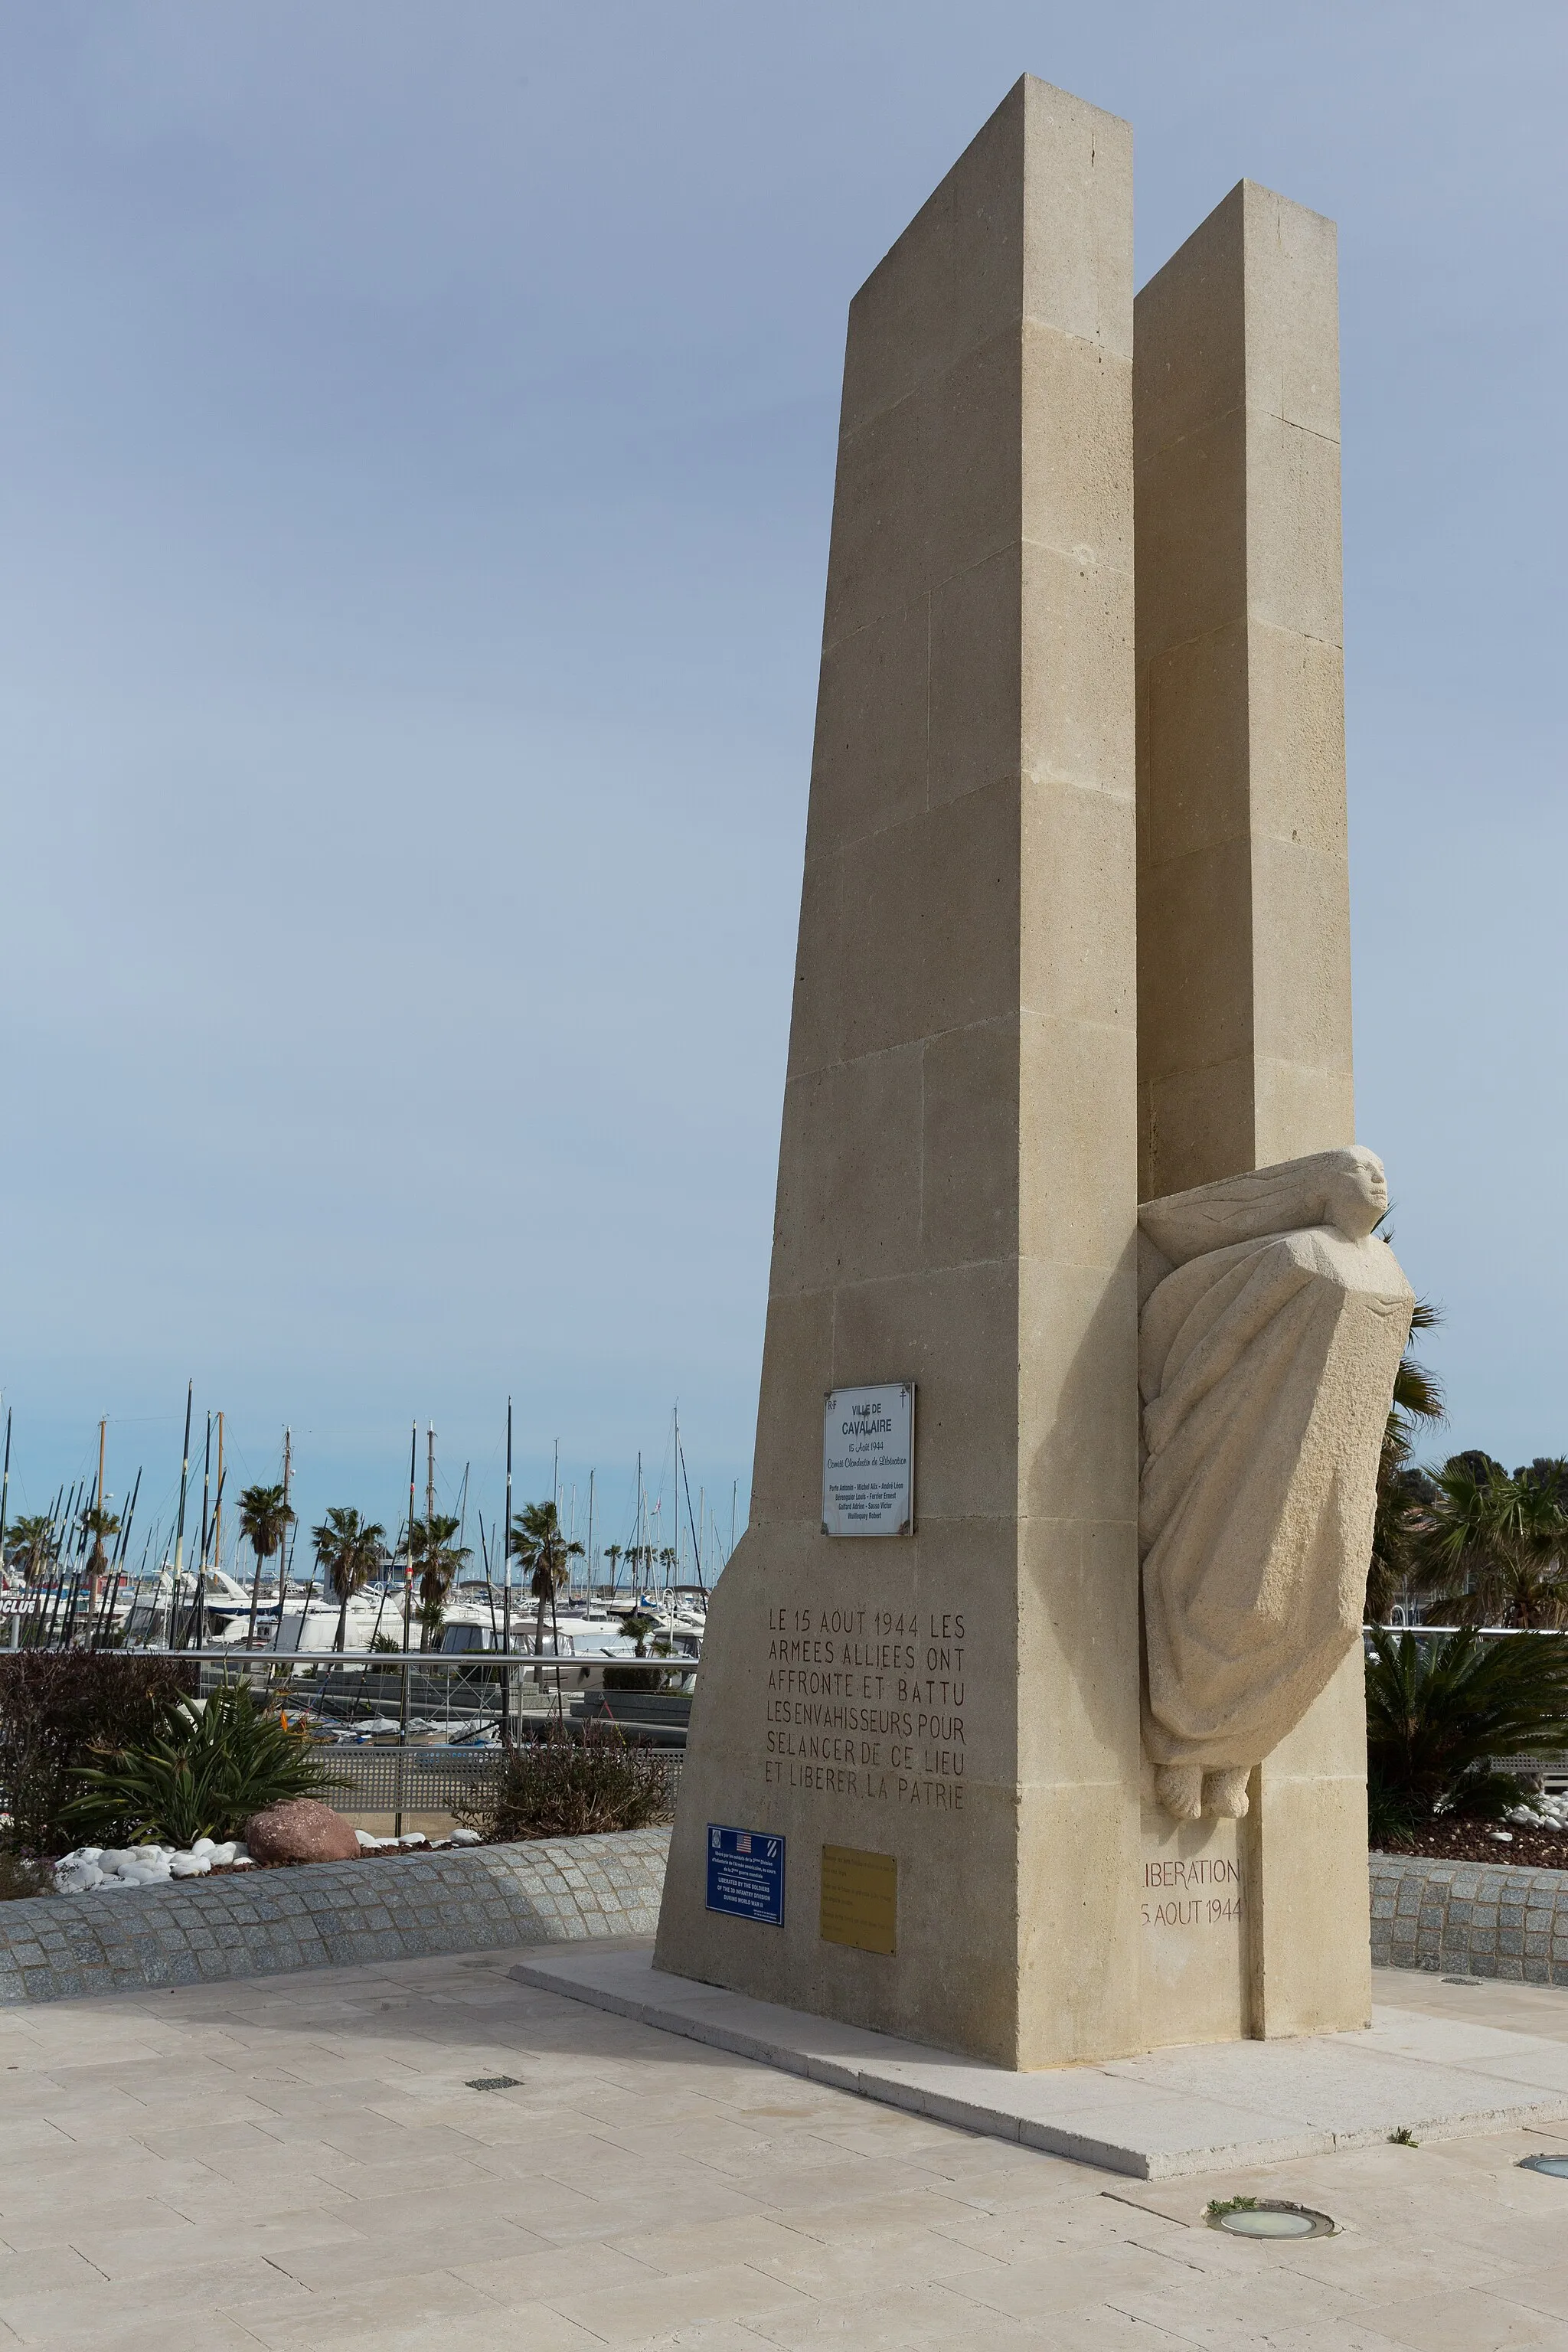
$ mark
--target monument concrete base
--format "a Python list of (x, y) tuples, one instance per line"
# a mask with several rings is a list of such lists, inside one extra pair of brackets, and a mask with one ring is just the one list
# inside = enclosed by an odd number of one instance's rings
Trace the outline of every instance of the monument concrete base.
[(535, 1951), (510, 1972), (516, 1980), (942, 2122), (1149, 2181), (1254, 2166), (1383, 2142), (1403, 2128), (1420, 2140), (1468, 2136), (1568, 2119), (1568, 2050), (1560, 2043), (1379, 2006), (1371, 2029), (1279, 2042), (1244, 2041), (1167, 2049), (1147, 2056), (1022, 2074), (664, 1973), (654, 1968), (651, 1947), (627, 1943)]

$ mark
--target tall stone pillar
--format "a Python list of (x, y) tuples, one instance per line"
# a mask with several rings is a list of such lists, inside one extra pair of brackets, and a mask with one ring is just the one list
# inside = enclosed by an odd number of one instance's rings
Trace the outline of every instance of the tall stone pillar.
[[(1125, 124), (1036, 79), (1020, 81), (851, 305), (751, 1526), (712, 1601), (660, 1923), (659, 1968), (1026, 2068), (1140, 2048), (1138, 1687), (1131, 135)], [(823, 1531), (824, 1391), (879, 1380), (915, 1384), (914, 1532), (879, 1538)], [(785, 1841), (781, 1923), (706, 1907), (711, 1824)], [(881, 1926), (855, 1944), (822, 1893), (826, 1847), (839, 1888), (865, 1886)]]
[[(1336, 246), (1331, 222), (1243, 181), (1142, 290), (1136, 302), (1139, 1056), (1140, 1195), (1145, 1200), (1354, 1140), (1342, 671)], [(1325, 1694), (1256, 1775), (1238, 1846), (1247, 1903), (1250, 2031), (1292, 2034), (1363, 2023), (1370, 2010), (1361, 1657), (1352, 1654)]]

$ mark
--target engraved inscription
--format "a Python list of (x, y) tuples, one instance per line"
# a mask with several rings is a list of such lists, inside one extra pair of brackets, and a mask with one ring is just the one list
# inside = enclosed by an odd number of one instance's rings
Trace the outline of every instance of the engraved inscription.
[(1239, 1871), (1237, 1862), (1226, 1858), (1151, 1861), (1143, 1865), (1142, 1916), (1145, 1927), (1175, 1929), (1217, 1926), (1241, 1919), (1243, 1909)]
[(965, 1620), (963, 1613), (846, 1607), (789, 1608), (769, 1611), (764, 1779), (768, 1783), (919, 1809), (963, 1811), (966, 1748)]

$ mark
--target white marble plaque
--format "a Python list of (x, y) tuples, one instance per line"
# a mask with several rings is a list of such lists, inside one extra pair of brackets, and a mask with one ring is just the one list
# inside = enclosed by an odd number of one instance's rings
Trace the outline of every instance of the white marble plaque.
[(835, 1537), (906, 1536), (913, 1533), (913, 1455), (914, 1388), (896, 1381), (828, 1391), (825, 1406), (823, 1532)]

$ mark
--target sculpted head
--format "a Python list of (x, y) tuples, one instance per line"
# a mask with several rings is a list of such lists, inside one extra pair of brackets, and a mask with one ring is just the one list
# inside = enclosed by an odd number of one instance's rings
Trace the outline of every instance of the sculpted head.
[(1356, 1145), (1323, 1156), (1331, 1163), (1326, 1171), (1325, 1220), (1351, 1238), (1358, 1240), (1371, 1234), (1388, 1208), (1388, 1189), (1383, 1163), (1376, 1153)]

